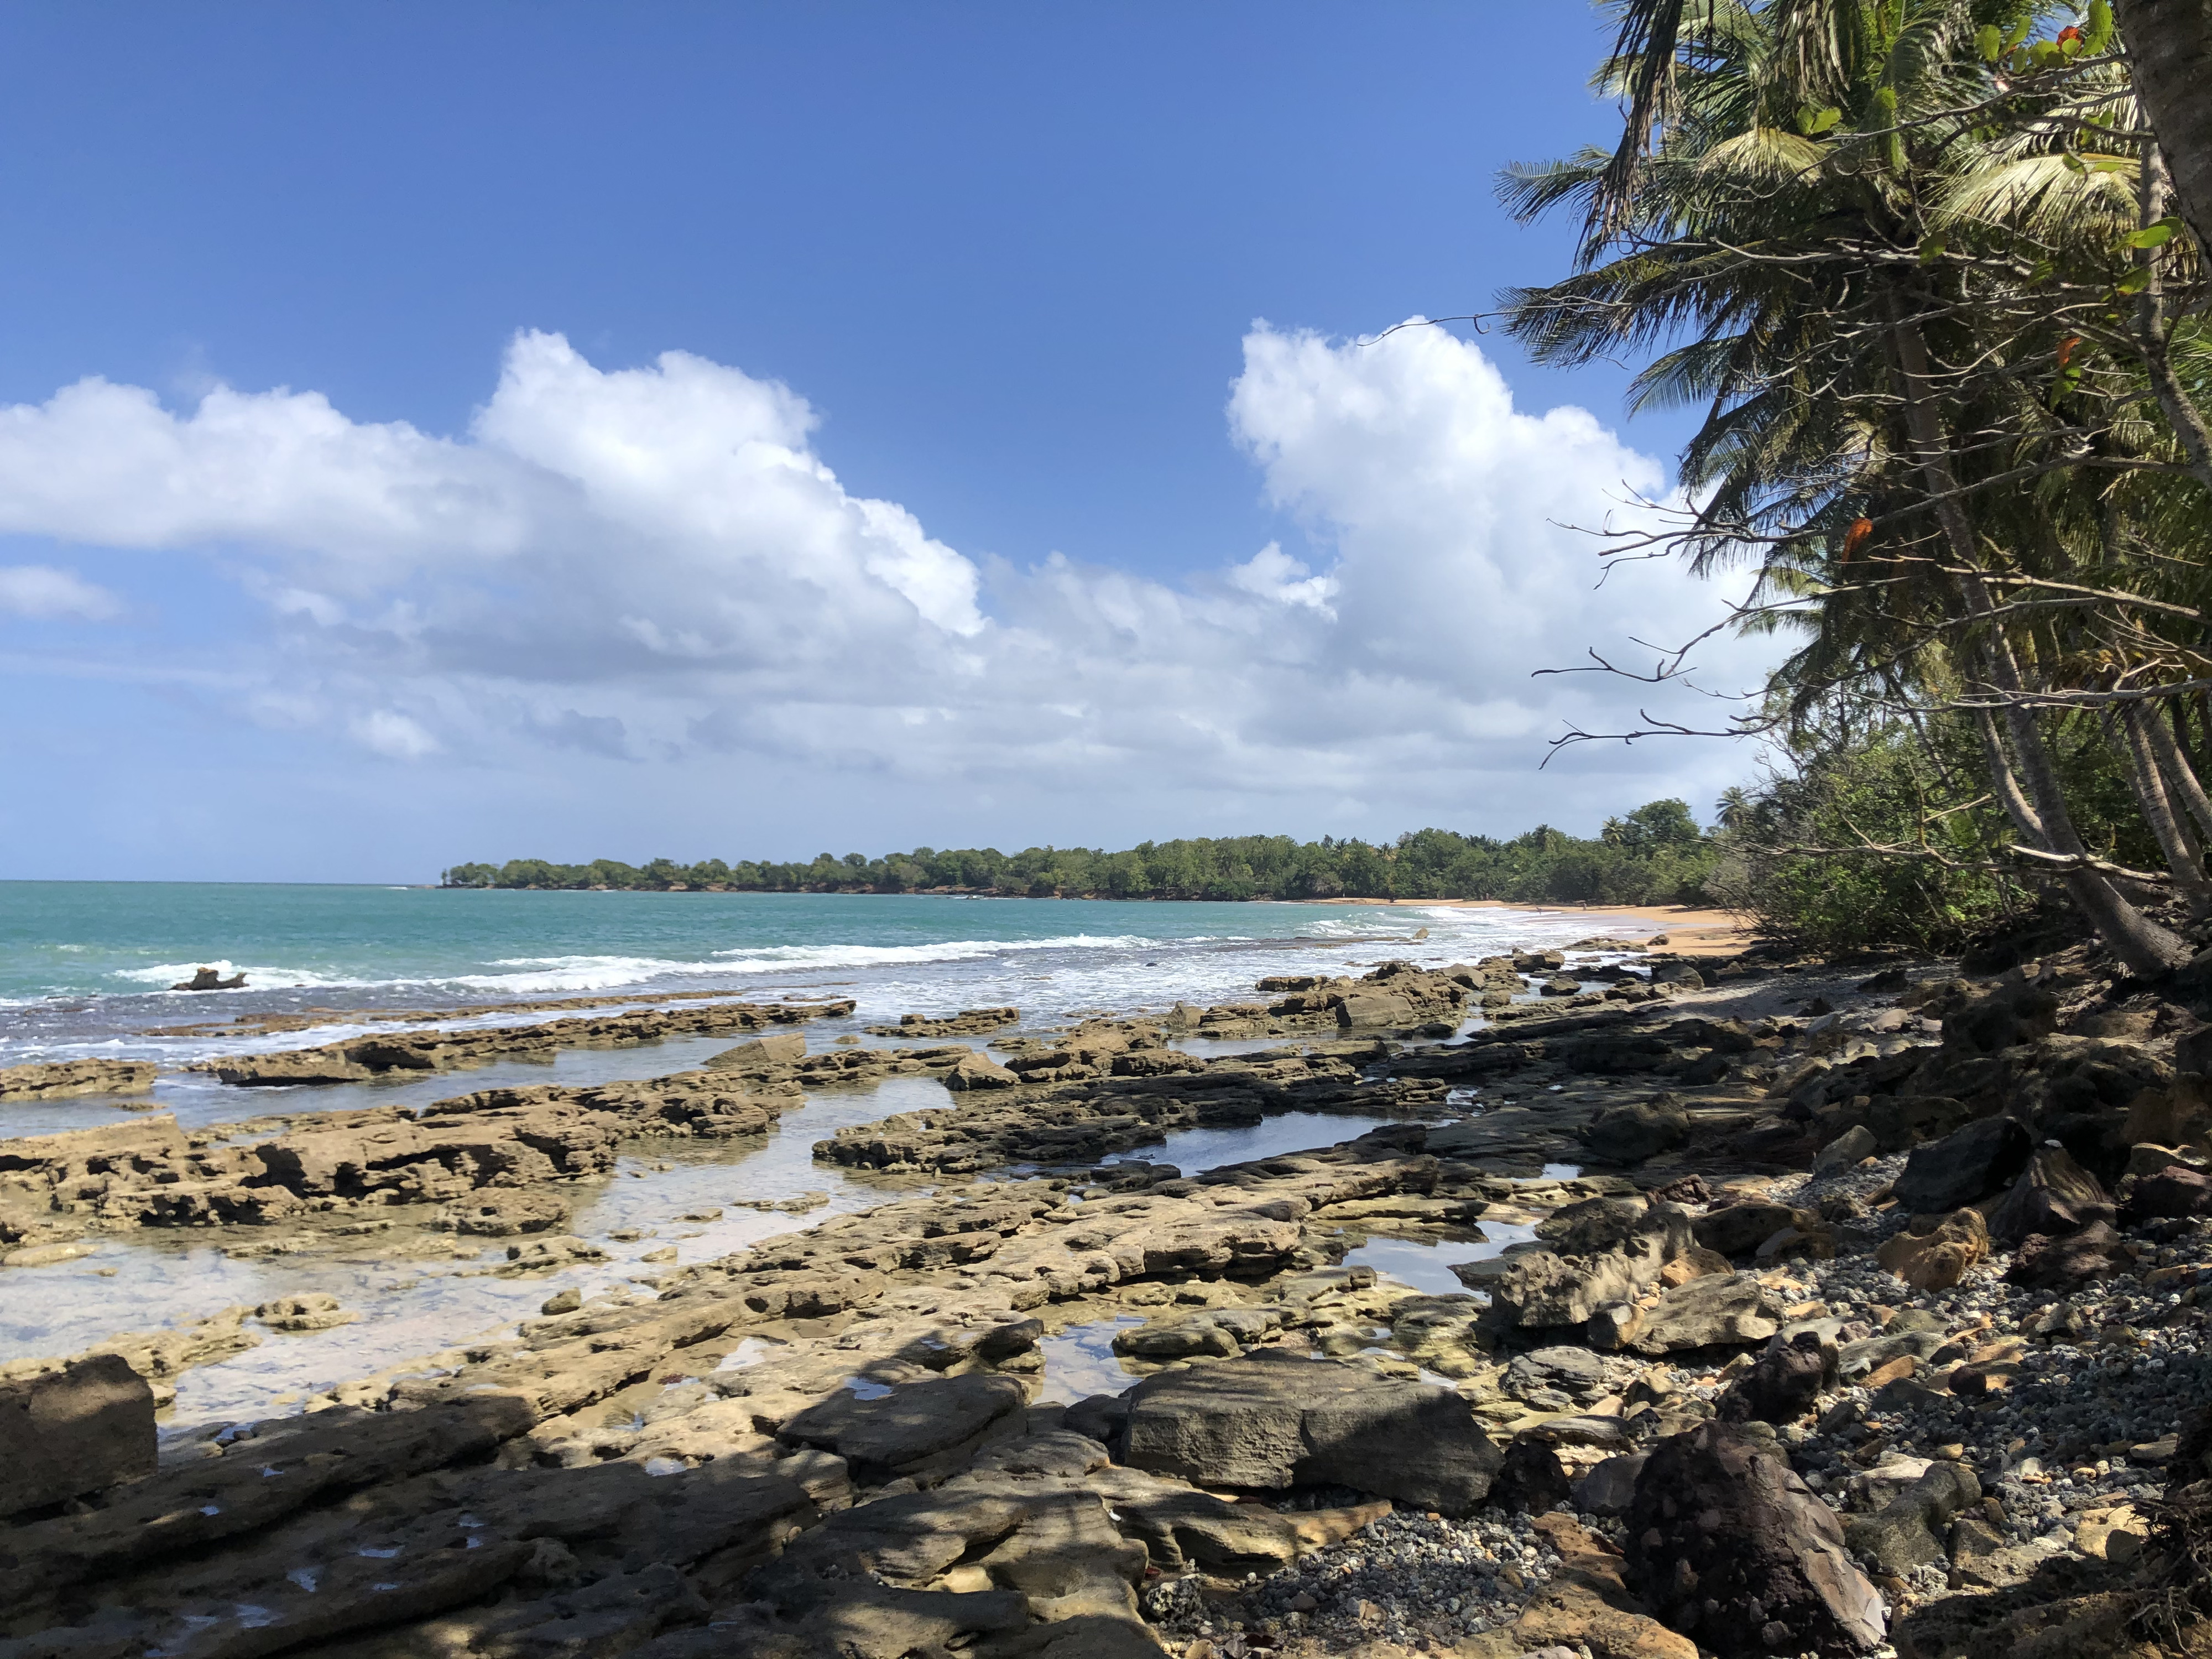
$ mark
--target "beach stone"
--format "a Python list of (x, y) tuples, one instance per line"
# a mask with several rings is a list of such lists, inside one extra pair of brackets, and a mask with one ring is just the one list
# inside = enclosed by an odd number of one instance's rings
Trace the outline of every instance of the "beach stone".
[(1911, 1152), (1905, 1170), (1893, 1184), (1893, 1192), (1900, 1206), (1916, 1214), (1948, 1213), (1996, 1191), (2016, 1176), (2027, 1164), (2033, 1146), (2027, 1130), (2013, 1118), (1984, 1118)]
[(2035, 1234), (2022, 1241), (2015, 1250), (2014, 1261), (2004, 1275), (2006, 1282), (2037, 1289), (2069, 1291), (2090, 1284), (2134, 1273), (2136, 1264), (2122, 1237), (2108, 1222), (2094, 1221), (2071, 1235), (2054, 1238)]
[(1874, 1132), (1864, 1125), (1855, 1125), (1822, 1147), (1813, 1160), (1812, 1171), (1817, 1177), (1835, 1175), (1852, 1167), (1880, 1150)]
[(1634, 1352), (1651, 1355), (1711, 1346), (1742, 1346), (1765, 1341), (1778, 1333), (1783, 1310), (1753, 1273), (1734, 1273), (1701, 1278), (1666, 1291), (1646, 1312), (1643, 1328), (1628, 1345)]
[(864, 1400), (845, 1389), (788, 1419), (775, 1432), (784, 1443), (829, 1451), (845, 1460), (860, 1485), (879, 1485), (902, 1477), (926, 1479), (957, 1469), (989, 1440), (1018, 1431), (1027, 1398), (1023, 1384), (1013, 1377), (983, 1373), (900, 1383), (879, 1398)]
[(1990, 1240), (1987, 1226), (1978, 1211), (1963, 1208), (1946, 1217), (1915, 1216), (1905, 1231), (1893, 1235), (1878, 1248), (1875, 1257), (1879, 1265), (1917, 1290), (1927, 1291), (1947, 1289), (1959, 1283), (1969, 1268), (1989, 1255)]
[(1660, 1441), (1641, 1471), (1626, 1519), (1628, 1583), (1671, 1629), (1722, 1655), (1865, 1651), (1882, 1644), (1886, 1635), (1881, 1601), (1848, 1554), (1840, 1520), (1806, 1489), (1776, 1443), (1729, 1425), (1710, 1424)]
[[(1196, 1484), (1279, 1490), (1303, 1485), (1335, 1484), (1455, 1515), (1468, 1513), (1482, 1502), (1504, 1459), (1463, 1398), (1449, 1388), (1382, 1376), (1368, 1364), (1262, 1350), (1236, 1359), (1157, 1374), (1131, 1392), (1123, 1460), (1131, 1467), (1189, 1480)], [(1404, 1449), (1418, 1446), (1421, 1455), (1408, 1458)]]
[(94, 1492), (154, 1474), (156, 1453), (154, 1390), (119, 1354), (102, 1354), (67, 1364), (49, 1372), (0, 1384), (0, 1517)]
[(1811, 1411), (1832, 1358), (1814, 1332), (1801, 1331), (1787, 1343), (1774, 1344), (1760, 1353), (1751, 1368), (1726, 1389), (1717, 1407), (1720, 1420), (1732, 1422), (1753, 1420), (1778, 1425), (1797, 1420)]
[(2130, 1222), (2159, 1218), (2179, 1218), (2202, 1215), (2212, 1209), (2212, 1175), (2175, 1163), (2148, 1176), (2135, 1176), (2123, 1196), (2122, 1212)]

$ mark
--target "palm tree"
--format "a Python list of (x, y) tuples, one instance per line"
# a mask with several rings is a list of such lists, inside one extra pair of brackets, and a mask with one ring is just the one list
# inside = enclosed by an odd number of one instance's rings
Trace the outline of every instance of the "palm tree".
[[(1540, 361), (1567, 363), (1666, 345), (1633, 387), (1638, 404), (1698, 400), (1706, 416), (1683, 454), (1682, 483), (1697, 507), (1675, 539), (1701, 574), (1728, 560), (1758, 559), (1762, 596), (1813, 636), (1781, 677), (1804, 700), (1845, 688), (1879, 704), (1937, 686), (1973, 711), (1991, 784), (2023, 848), (2045, 855), (2118, 959), (2140, 974), (2170, 969), (2189, 948), (2125, 897), (2082, 842), (2040, 719), (2075, 635), (2052, 620), (2081, 601), (2046, 592), (2078, 572), (2080, 525), (2060, 535), (2036, 520), (2034, 486), (2062, 497), (2084, 467), (2146, 465), (2112, 416), (2109, 373), (2069, 378), (2064, 331), (2077, 312), (2110, 301), (2110, 282), (2059, 281), (2057, 299), (2023, 291), (2020, 212), (1983, 223), (1991, 201), (2067, 202), (2079, 218), (2107, 194), (2105, 167), (2021, 154), (2016, 135), (1954, 117), (2000, 90), (1988, 33), (2020, 40), (2046, 9), (1950, 0), (1629, 0), (1620, 52), (1600, 73), (1629, 109), (1621, 149), (1508, 173), (1503, 190), (1522, 217), (1579, 204), (1586, 227), (1579, 270), (1562, 283), (1510, 295), (1510, 326)], [(2159, 747), (2148, 732), (2130, 747), (2147, 811), (2163, 781)], [(2202, 863), (2186, 835), (2160, 835), (2185, 884), (2203, 883)], [(2020, 173), (2055, 169), (2091, 182), (2022, 194)], [(2057, 356), (2062, 393), (2045, 398), (2043, 365)]]

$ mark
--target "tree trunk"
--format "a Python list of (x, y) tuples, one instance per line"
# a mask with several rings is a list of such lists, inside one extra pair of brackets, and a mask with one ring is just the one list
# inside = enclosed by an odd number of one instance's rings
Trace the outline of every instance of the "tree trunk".
[(2212, 905), (2212, 886), (2208, 886), (2201, 855), (2166, 789), (2154, 740), (2148, 727), (2156, 723), (2155, 713), (2140, 703), (2107, 711), (2106, 731), (2128, 757), (2130, 778), (2141, 810), (2193, 915), (2202, 917)]
[(2172, 789), (2196, 820), (2201, 835), (2212, 838), (2212, 801), (2178, 740), (2172, 726), (2155, 711), (2144, 710), (2142, 724)]
[(2212, 253), (2212, 0), (2115, 0), (2114, 14), (2127, 49), (2136, 94), (2167, 163), (2179, 212), (2208, 253)]

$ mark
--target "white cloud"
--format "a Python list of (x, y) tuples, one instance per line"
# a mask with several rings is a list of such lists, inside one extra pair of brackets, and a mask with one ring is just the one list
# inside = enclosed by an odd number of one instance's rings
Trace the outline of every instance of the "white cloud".
[(0, 614), (37, 619), (73, 617), (100, 621), (115, 615), (121, 607), (114, 595), (65, 571), (45, 566), (0, 567)]
[(392, 759), (416, 760), (436, 751), (440, 746), (436, 739), (415, 720), (396, 711), (380, 709), (361, 714), (351, 720), (349, 726), (356, 738), (369, 749)]
[[(817, 416), (793, 390), (678, 351), (640, 369), (598, 369), (556, 334), (520, 334), (465, 438), (350, 421), (316, 393), (216, 392), (178, 414), (141, 389), (88, 380), (40, 404), (0, 410), (0, 529), (128, 549), (217, 551), (264, 603), (283, 643), (240, 711), (266, 722), (321, 708), (374, 752), (410, 760), (569, 751), (632, 760), (742, 753), (968, 788), (1210, 799), (1429, 801), (1449, 822), (1519, 822), (1492, 797), (1527, 781), (1565, 721), (1618, 722), (1651, 696), (1595, 677), (1529, 678), (1628, 638), (1685, 639), (1718, 613), (1714, 595), (1667, 568), (1625, 570), (1601, 591), (1594, 543), (1566, 525), (1595, 523), (1627, 492), (1662, 489), (1664, 471), (1577, 408), (1525, 414), (1476, 344), (1422, 328), (1361, 347), (1255, 325), (1227, 406), (1231, 434), (1259, 468), (1266, 500), (1297, 520), (1325, 568), (1317, 571), (1274, 543), (1178, 586), (1050, 556), (1033, 566), (981, 568), (894, 503), (852, 495), (812, 447)], [(1638, 751), (1599, 763), (1674, 786), (1733, 772), (1741, 761)], [(1765, 647), (1729, 645), (1713, 657), (1747, 684)]]

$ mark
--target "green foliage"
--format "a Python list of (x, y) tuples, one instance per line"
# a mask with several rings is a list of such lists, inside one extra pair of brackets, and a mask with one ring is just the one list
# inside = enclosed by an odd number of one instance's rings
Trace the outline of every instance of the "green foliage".
[(1718, 855), (1715, 842), (1698, 828), (1685, 801), (1655, 801), (1607, 823), (1598, 839), (1583, 841), (1544, 825), (1509, 841), (1426, 828), (1383, 845), (1328, 837), (1304, 844), (1283, 836), (1149, 842), (1115, 853), (1083, 848), (1032, 848), (1010, 856), (991, 848), (939, 851), (927, 847), (877, 858), (824, 854), (806, 863), (710, 860), (690, 866), (658, 857), (640, 868), (605, 860), (574, 866), (531, 859), (458, 865), (441, 873), (445, 886), (550, 890), (979, 892), (996, 895), (1226, 901), (1329, 898), (1490, 898), (1530, 903), (1698, 903)]

